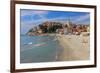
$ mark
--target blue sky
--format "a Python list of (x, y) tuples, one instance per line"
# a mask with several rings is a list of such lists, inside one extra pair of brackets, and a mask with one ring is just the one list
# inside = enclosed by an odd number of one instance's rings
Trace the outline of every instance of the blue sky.
[(40, 10), (33, 10), (25, 9), (21, 9), (21, 17), (20, 15), (21, 21), (21, 34), (22, 34), (26, 33), (29, 29), (42, 23), (46, 21), (55, 21), (65, 23), (68, 21), (69, 18), (70, 20), (71, 21), (76, 24), (90, 24), (90, 14), (86, 12), (76, 12), (62, 11), (48, 11), (44, 10), (46, 11)]

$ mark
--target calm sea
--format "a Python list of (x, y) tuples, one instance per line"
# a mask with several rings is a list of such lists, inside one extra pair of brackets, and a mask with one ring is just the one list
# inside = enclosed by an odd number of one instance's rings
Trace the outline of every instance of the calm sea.
[(21, 47), (20, 52), (20, 63), (34, 63), (38, 62), (36, 63), (41, 62), (50, 62), (57, 61), (57, 57), (59, 54), (61, 50), (61, 47), (58, 42), (55, 36), (35, 36), (21, 35), (21, 40), (20, 49)]

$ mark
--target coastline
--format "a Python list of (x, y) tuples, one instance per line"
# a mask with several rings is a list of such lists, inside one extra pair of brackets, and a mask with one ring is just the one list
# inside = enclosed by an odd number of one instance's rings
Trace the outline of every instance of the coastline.
[(59, 53), (58, 57), (58, 61), (67, 61), (82, 60), (88, 60), (89, 58), (90, 51), (89, 48), (90, 48), (89, 45), (89, 36), (77, 35), (64, 35), (56, 34), (57, 40), (58, 38), (59, 43), (63, 48), (61, 52)]

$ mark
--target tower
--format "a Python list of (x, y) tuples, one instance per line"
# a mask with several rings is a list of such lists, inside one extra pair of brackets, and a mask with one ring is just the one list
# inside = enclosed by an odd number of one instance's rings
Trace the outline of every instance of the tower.
[(67, 22), (68, 30), (69, 33), (72, 33), (72, 24), (70, 20), (70, 17)]

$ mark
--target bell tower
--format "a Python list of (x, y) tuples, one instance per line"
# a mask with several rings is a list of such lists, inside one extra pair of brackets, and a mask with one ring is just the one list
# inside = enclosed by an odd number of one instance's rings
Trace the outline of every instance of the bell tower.
[(70, 19), (69, 17), (67, 21), (68, 31), (70, 33), (72, 33), (72, 24)]

